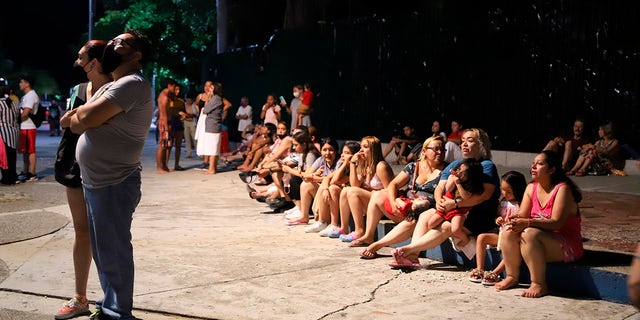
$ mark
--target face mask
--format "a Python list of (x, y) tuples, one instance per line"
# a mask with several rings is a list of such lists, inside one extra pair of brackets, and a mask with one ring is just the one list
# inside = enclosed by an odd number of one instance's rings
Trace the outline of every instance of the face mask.
[(298, 98), (300, 95), (300, 93), (298, 92), (294, 92), (293, 95), (294, 97)]
[(102, 59), (102, 66), (103, 72), (107, 74), (113, 72), (122, 62), (122, 56), (114, 50), (115, 46), (113, 44), (105, 47)]
[(87, 77), (86, 72), (85, 72), (83, 67), (76, 63), (74, 63), (71, 74), (72, 80), (73, 78), (74, 83), (86, 81)]

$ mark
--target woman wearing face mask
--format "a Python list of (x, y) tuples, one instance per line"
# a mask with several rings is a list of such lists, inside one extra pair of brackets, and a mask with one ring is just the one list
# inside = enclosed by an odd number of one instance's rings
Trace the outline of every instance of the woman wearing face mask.
[[(297, 85), (293, 87), (293, 98), (289, 106), (283, 98), (280, 102), (280, 105), (285, 108), (286, 112), (291, 115), (291, 129), (292, 133), (296, 125), (298, 115), (297, 111), (299, 106), (302, 102), (302, 94), (304, 90), (302, 85)], [(310, 126), (311, 124), (311, 120), (309, 115), (305, 115), (302, 117), (302, 121), (301, 125)]]
[[(68, 203), (72, 217), (75, 234), (73, 249), (73, 255), (75, 279), (75, 293), (73, 298), (67, 302), (55, 313), (55, 319), (65, 319), (90, 314), (86, 294), (87, 283), (92, 257), (89, 235), (86, 205), (80, 175), (80, 169), (75, 160), (75, 150), (79, 135), (71, 132), (69, 127), (71, 112), (66, 112), (59, 121), (63, 129), (63, 137), (60, 142), (54, 168), (56, 181), (66, 186), (66, 192)], [(112, 80), (108, 74), (103, 73), (102, 56), (106, 43), (101, 40), (90, 40), (78, 52), (78, 57), (74, 64), (85, 72), (89, 81), (74, 86), (67, 111), (72, 110), (85, 103), (96, 99), (108, 88)]]

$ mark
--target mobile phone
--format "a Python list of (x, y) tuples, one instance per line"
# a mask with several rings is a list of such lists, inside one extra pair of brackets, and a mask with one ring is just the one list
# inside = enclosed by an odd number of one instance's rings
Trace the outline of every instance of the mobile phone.
[(280, 96), (279, 99), (280, 101), (285, 103), (286, 105), (286, 101), (283, 96)]

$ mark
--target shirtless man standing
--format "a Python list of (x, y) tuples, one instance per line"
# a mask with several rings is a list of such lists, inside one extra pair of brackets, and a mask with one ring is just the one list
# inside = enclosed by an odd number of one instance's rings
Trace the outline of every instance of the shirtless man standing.
[(158, 147), (156, 157), (157, 167), (156, 172), (162, 174), (169, 173), (170, 171), (168, 167), (168, 157), (172, 142), (171, 143), (170, 135), (171, 129), (169, 123), (169, 117), (168, 110), (170, 101), (169, 94), (174, 92), (176, 84), (175, 80), (169, 78), (165, 80), (165, 88), (160, 93), (157, 98), (158, 118), (157, 124), (159, 135)]

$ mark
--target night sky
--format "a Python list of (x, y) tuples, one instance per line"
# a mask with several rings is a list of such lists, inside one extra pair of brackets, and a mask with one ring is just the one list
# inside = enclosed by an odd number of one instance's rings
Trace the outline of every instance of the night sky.
[(88, 31), (88, 1), (44, 1), (9, 1), (4, 4), (3, 17), (11, 16), (11, 24), (3, 23), (4, 27), (0, 30), (0, 45), (3, 57), (14, 62), (13, 72), (20, 72), (24, 70), (34, 70), (41, 69), (49, 71), (54, 78), (60, 83), (65, 83), (70, 80), (72, 65), (77, 55), (78, 43), (82, 43), (87, 39), (82, 39), (82, 35)]

